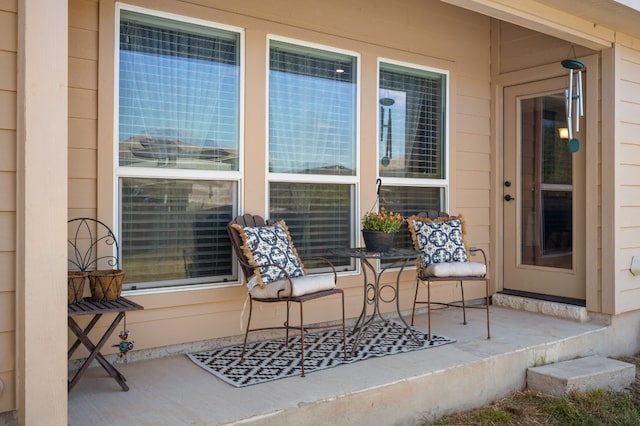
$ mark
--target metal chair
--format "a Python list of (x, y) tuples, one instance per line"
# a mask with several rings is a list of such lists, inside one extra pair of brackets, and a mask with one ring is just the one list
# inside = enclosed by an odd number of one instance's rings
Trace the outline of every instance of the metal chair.
[[(308, 275), (301, 277), (293, 277), (280, 265), (275, 263), (263, 264), (262, 267), (273, 267), (281, 269), (284, 278), (267, 286), (273, 286), (277, 283), (277, 293), (268, 295), (269, 291), (261, 293), (261, 288), (257, 285), (249, 290), (248, 294), (249, 302), (249, 312), (241, 357), (244, 357), (249, 332), (265, 330), (282, 329), (286, 331), (286, 340), (288, 346), (290, 329), (300, 330), (301, 342), (301, 354), (300, 358), (301, 376), (305, 377), (304, 360), (304, 343), (305, 331), (324, 327), (318, 326), (306, 326), (304, 320), (304, 302), (336, 295), (341, 295), (343, 345), (343, 352), (346, 360), (346, 339), (344, 293), (342, 289), (334, 288), (337, 281), (337, 276), (335, 268), (328, 259), (322, 258), (332, 270), (332, 275), (325, 275), (322, 279), (333, 280), (328, 289), (317, 291), (305, 292), (305, 278), (317, 279), (319, 275)], [(237, 217), (228, 224), (227, 228), (234, 251), (240, 263), (247, 284), (255, 280), (258, 267), (250, 261), (243, 249), (244, 242), (240, 228), (249, 227), (267, 227), (276, 225), (276, 221), (264, 220), (261, 216), (247, 214)], [(251, 328), (252, 315), (254, 302), (271, 303), (286, 303), (286, 319), (282, 326)], [(290, 307), (292, 303), (298, 303), (300, 310), (300, 325), (290, 325)]]
[[(478, 248), (467, 248), (465, 243), (464, 249), (473, 257), (479, 252), (483, 258), (482, 262), (448, 262), (444, 264), (435, 264), (423, 265), (421, 256), (418, 260), (416, 283), (411, 321), (411, 325), (414, 325), (414, 320), (416, 305), (423, 304), (427, 305), (428, 338), (432, 343), (431, 322), (431, 311), (451, 307), (462, 308), (463, 314), (463, 324), (467, 325), (466, 314), (466, 308), (486, 309), (487, 339), (490, 339), (490, 309), (489, 280), (486, 274), (487, 261), (485, 252)], [(431, 300), (431, 282), (454, 281), (460, 284), (461, 300), (452, 302), (435, 302)], [(483, 305), (466, 305), (464, 290), (464, 283), (469, 281), (476, 282), (484, 282), (485, 292)], [(409, 222), (414, 218), (431, 220), (435, 223), (453, 218), (447, 212), (433, 211), (419, 213), (407, 221)], [(415, 235), (414, 223), (410, 222), (409, 229), (412, 234), (415, 249), (419, 251), (423, 249)], [(427, 288), (427, 300), (418, 300), (419, 291), (421, 282), (425, 283)]]

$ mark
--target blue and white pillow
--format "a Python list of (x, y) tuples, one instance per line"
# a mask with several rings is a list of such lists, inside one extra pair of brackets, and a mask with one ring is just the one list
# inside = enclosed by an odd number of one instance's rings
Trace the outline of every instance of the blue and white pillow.
[(254, 270), (256, 275), (258, 285), (263, 287), (286, 276), (284, 271), (292, 277), (299, 277), (305, 274), (304, 267), (293, 244), (285, 222), (280, 220), (274, 226), (245, 227), (238, 225), (233, 225), (238, 229), (243, 240), (243, 250), (250, 264), (256, 267)]
[(417, 217), (413, 217), (408, 220), (409, 229), (413, 239), (415, 248), (421, 252), (421, 262), (423, 267), (431, 264), (439, 263), (460, 262), (467, 262), (468, 258), (464, 242), (463, 221), (461, 217), (455, 217), (433, 220)]

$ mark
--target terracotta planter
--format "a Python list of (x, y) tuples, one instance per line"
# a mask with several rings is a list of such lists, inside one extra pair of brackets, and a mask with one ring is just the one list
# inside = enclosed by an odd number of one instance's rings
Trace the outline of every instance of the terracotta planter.
[(98, 302), (115, 300), (121, 295), (123, 279), (125, 274), (124, 270), (100, 270), (89, 272), (90, 289), (93, 300)]
[(387, 251), (393, 246), (394, 239), (397, 232), (389, 233), (378, 231), (374, 231), (362, 230), (362, 233), (365, 245), (368, 251), (382, 252)]

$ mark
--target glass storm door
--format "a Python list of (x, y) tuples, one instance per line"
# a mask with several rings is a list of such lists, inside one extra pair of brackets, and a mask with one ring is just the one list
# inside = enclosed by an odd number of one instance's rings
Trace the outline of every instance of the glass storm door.
[[(504, 289), (519, 294), (571, 299), (576, 302), (584, 301), (586, 295), (584, 271), (585, 224), (584, 205), (584, 146), (575, 153), (568, 151), (568, 140), (561, 130), (567, 128), (564, 92), (568, 82), (566, 77), (547, 80), (505, 88), (504, 107), (504, 179), (503, 183)], [(583, 131), (573, 134), (584, 145), (585, 135)]]

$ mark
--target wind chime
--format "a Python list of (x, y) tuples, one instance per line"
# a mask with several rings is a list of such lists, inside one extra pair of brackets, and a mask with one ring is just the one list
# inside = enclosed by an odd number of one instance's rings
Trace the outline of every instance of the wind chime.
[(568, 146), (569, 151), (573, 153), (578, 151), (580, 147), (580, 141), (574, 137), (574, 132), (577, 133), (580, 129), (580, 117), (584, 117), (584, 108), (582, 82), (582, 72), (585, 67), (583, 63), (575, 59), (567, 59), (560, 62), (564, 68), (569, 70), (569, 83), (568, 87), (565, 91), (565, 98), (567, 119), (568, 135), (569, 139)]
[[(381, 160), (381, 164), (385, 167), (389, 165), (392, 158), (392, 128), (391, 107), (395, 102), (395, 100), (391, 98), (383, 98), (379, 100), (380, 104), (380, 143), (384, 142), (384, 131), (386, 127), (386, 141), (385, 154)], [(387, 125), (385, 123), (385, 107), (387, 107), (388, 111)]]

